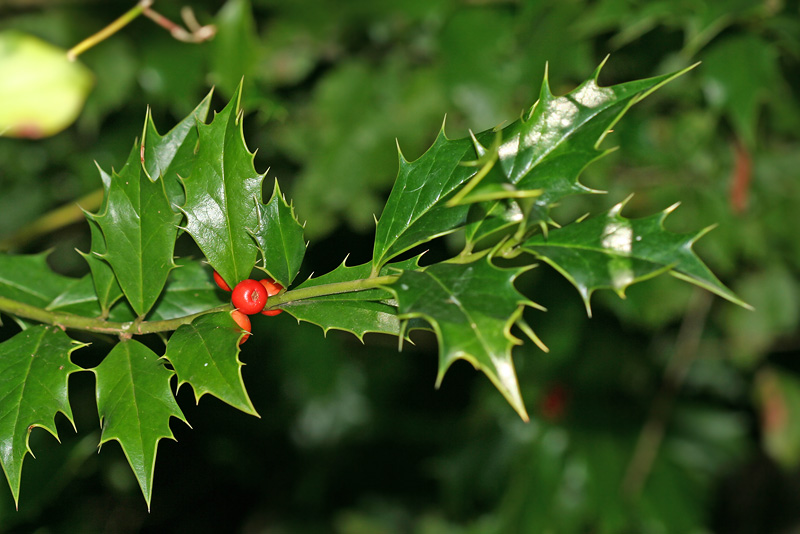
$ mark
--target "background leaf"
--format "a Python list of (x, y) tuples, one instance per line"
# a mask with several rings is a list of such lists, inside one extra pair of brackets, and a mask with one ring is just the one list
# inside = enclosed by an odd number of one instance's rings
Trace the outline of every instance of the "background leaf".
[(33, 427), (42, 427), (58, 439), (58, 434), (54, 419), (57, 412), (63, 413), (74, 426), (73, 418), (67, 392), (69, 375), (82, 369), (70, 361), (70, 353), (84, 345), (70, 339), (60, 328), (52, 326), (33, 326), (0, 344), (0, 460), (16, 504), (19, 500), (20, 483), (23, 459), (28, 452), (32, 453), (29, 444), (29, 437)]
[(148, 315), (148, 320), (167, 320), (194, 314), (219, 306), (229, 299), (222, 298), (223, 293), (213, 281), (208, 267), (197, 261), (185, 258), (176, 259), (177, 268), (171, 271), (162, 294)]
[(246, 413), (258, 416), (246, 391), (241, 374), (242, 363), (239, 359), (239, 340), (242, 336), (242, 331), (227, 312), (202, 315), (190, 324), (181, 326), (170, 337), (164, 357), (170, 361), (178, 378), (178, 386), (187, 383), (191, 385), (198, 403), (203, 395), (210, 394)]
[(165, 368), (162, 360), (153, 352), (138, 341), (129, 340), (117, 343), (100, 365), (94, 368), (97, 384), (96, 389), (97, 407), (102, 429), (100, 445), (112, 440), (119, 442), (138, 482), (149, 509), (158, 443), (162, 438), (174, 438), (169, 426), (170, 417), (174, 417), (187, 422), (175, 400), (169, 384), (173, 372)]

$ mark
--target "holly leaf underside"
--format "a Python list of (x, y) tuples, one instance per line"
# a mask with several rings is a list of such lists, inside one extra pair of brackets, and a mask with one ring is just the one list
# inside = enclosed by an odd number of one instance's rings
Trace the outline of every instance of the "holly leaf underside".
[[(357, 336), (362, 342), (365, 334), (371, 332), (399, 336), (404, 334), (401, 322), (397, 317), (397, 309), (391, 292), (382, 288), (374, 288), (361, 291), (336, 293), (287, 303), (281, 307), (299, 321), (304, 321), (320, 326), (326, 334), (330, 329), (347, 331)], [(295, 289), (301, 289), (331, 284), (337, 284), (369, 279), (371, 276), (372, 264), (368, 263), (354, 266), (346, 266), (346, 259), (336, 269), (318, 277), (309, 279), (298, 285)], [(379, 275), (396, 274), (407, 269), (418, 269), (419, 255), (406, 260), (385, 265)]]
[(242, 331), (227, 312), (221, 312), (204, 315), (196, 319), (190, 324), (181, 326), (173, 333), (168, 342), (165, 357), (172, 365), (178, 378), (178, 386), (187, 383), (192, 386), (197, 403), (203, 395), (210, 394), (246, 413), (258, 416), (244, 386), (241, 371), (243, 364), (238, 358), (239, 350), (238, 342), (242, 335)]
[(257, 173), (253, 165), (253, 154), (249, 152), (243, 138), (241, 114), (239, 110), (240, 86), (227, 106), (215, 116), (210, 124), (198, 124), (199, 143), (191, 173), (182, 180), (187, 202), (180, 208), (187, 218), (186, 229), (203, 252), (209, 263), (232, 288), (240, 281), (249, 277), (256, 261), (257, 248), (248, 231), (258, 227), (258, 206), (261, 202), (261, 189), (264, 176)]
[(274, 190), (270, 201), (266, 204), (258, 204), (258, 225), (250, 232), (258, 246), (262, 259), (262, 268), (276, 281), (285, 287), (289, 286), (299, 272), (306, 249), (306, 243), (304, 239), (303, 226), (298, 221), (295, 216), (293, 207), (288, 204), (281, 192), (276, 179)]
[(320, 326), (326, 334), (331, 329), (346, 331), (353, 334), (363, 342), (364, 335), (370, 332), (388, 334), (398, 336), (402, 334), (401, 324), (397, 317), (395, 307), (386, 303), (371, 301), (345, 300), (331, 301), (318, 301), (310, 299), (289, 304), (281, 308), (299, 321), (304, 321)]
[(667, 231), (663, 226), (664, 220), (675, 206), (651, 216), (637, 219), (628, 219), (620, 215), (624, 202), (613, 207), (607, 214), (577, 222), (550, 231), (547, 236), (535, 235), (524, 242), (522, 248), (542, 259), (564, 275), (578, 290), (590, 314), (590, 298), (593, 291), (602, 288), (610, 288), (623, 297), (625, 289), (632, 284), (668, 271), (675, 276), (711, 291), (736, 304), (749, 307), (722, 284), (692, 250), (692, 246), (708, 229), (692, 234), (678, 234)]
[(528, 417), (521, 396), (511, 355), (511, 346), (520, 342), (510, 334), (510, 329), (520, 316), (523, 307), (533, 304), (517, 292), (512, 282), (524, 269), (499, 269), (483, 259), (470, 264), (435, 264), (422, 271), (405, 271), (389, 289), (396, 295), (401, 319), (420, 318), (430, 323), (439, 341), (439, 368), (437, 382), (437, 388), (451, 364), (458, 359), (465, 359), (486, 375), (525, 421)]
[(115, 439), (119, 442), (139, 484), (149, 509), (158, 442), (163, 438), (174, 438), (169, 426), (170, 417), (176, 417), (185, 422), (185, 418), (176, 402), (169, 383), (173, 372), (164, 367), (164, 361), (142, 343), (128, 339), (117, 344), (98, 367), (93, 369), (97, 384), (96, 391), (98, 410), (102, 428), (100, 445)]
[(513, 200), (497, 200), (499, 201), (473, 204), (470, 208), (465, 229), (465, 240), (472, 247), (481, 240), (510, 227), (520, 223), (523, 219), (523, 213), (518, 203)]
[(102, 256), (111, 266), (123, 292), (138, 316), (144, 316), (151, 308), (161, 293), (169, 273), (174, 267), (173, 254), (179, 216), (172, 211), (161, 180), (152, 181), (143, 173), (138, 148), (134, 147), (126, 163), (119, 173), (112, 173), (111, 182), (106, 190), (105, 211), (91, 217), (100, 226), (105, 240), (106, 251)]
[(28, 452), (33, 454), (29, 446), (30, 431), (35, 427), (42, 427), (58, 439), (54, 417), (59, 411), (75, 426), (68, 398), (68, 379), (70, 374), (82, 369), (70, 361), (70, 353), (84, 345), (73, 341), (59, 328), (51, 326), (33, 326), (0, 344), (0, 461), (16, 503), (18, 503), (23, 460)]
[[(408, 163), (400, 154), (398, 177), (376, 228), (373, 262), (376, 268), (408, 249), (459, 228), (467, 222), (468, 209), (463, 202), (491, 202), (500, 199), (526, 198), (539, 195), (536, 199), (537, 208), (526, 223), (532, 226), (548, 220), (549, 207), (565, 196), (593, 192), (577, 181), (584, 167), (605, 153), (596, 148), (609, 130), (632, 104), (685, 71), (602, 88), (596, 83), (602, 64), (591, 78), (566, 95), (557, 97), (551, 93), (546, 76), (537, 102), (526, 116), (499, 131), (487, 130), (469, 138), (450, 140), (441, 132), (432, 146), (417, 160)], [(483, 178), (476, 163), (495, 156), (496, 164), (484, 166), (488, 178)], [(463, 195), (458, 191), (468, 183), (475, 189)], [(494, 218), (491, 205), (482, 210)], [(478, 178), (482, 180), (479, 186), (469, 182)], [(446, 205), (456, 195), (457, 202)], [(487, 234), (481, 233), (472, 237), (479, 238)]]

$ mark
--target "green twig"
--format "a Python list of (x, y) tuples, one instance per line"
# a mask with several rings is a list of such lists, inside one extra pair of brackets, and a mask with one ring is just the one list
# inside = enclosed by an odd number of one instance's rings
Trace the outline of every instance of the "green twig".
[(140, 0), (135, 6), (103, 29), (82, 41), (67, 52), (68, 59), (73, 61), (82, 53), (108, 38), (123, 28), (142, 14), (169, 32), (176, 39), (184, 42), (199, 43), (210, 39), (216, 34), (216, 27), (212, 25), (201, 26), (198, 22), (190, 8), (183, 8), (182, 15), (185, 23), (189, 29), (188, 30), (165, 17), (152, 9), (153, 0)]
[(66, 56), (69, 60), (73, 61), (82, 53), (108, 38), (123, 28), (138, 17), (151, 5), (153, 0), (140, 0), (138, 4), (103, 29), (82, 41), (68, 51)]
[[(112, 322), (99, 317), (88, 317), (70, 313), (49, 310), (0, 296), (0, 311), (19, 317), (71, 329), (124, 336), (139, 335), (173, 331), (182, 325), (191, 323), (195, 318), (210, 313), (228, 311), (232, 309), (231, 304), (226, 304), (193, 314), (168, 320), (152, 321)], [(389, 285), (398, 279), (398, 275), (385, 276), (314, 286), (290, 291), (270, 298), (271, 308), (292, 302), (329, 295), (361, 291)]]

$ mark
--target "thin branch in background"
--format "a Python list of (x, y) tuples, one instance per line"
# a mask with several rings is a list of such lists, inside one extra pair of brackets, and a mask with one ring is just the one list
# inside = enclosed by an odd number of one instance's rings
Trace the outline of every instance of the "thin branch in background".
[(664, 437), (666, 426), (670, 418), (675, 399), (690, 366), (696, 360), (699, 346), (713, 299), (712, 295), (707, 291), (696, 289), (693, 294), (679, 331), (672, 356), (665, 369), (661, 386), (652, 404), (646, 421), (642, 428), (623, 480), (621, 489), (624, 496), (631, 499), (636, 498), (642, 491), (659, 451)]
[(79, 43), (67, 52), (67, 58), (73, 61), (82, 53), (108, 38), (126, 26), (142, 14), (170, 32), (174, 38), (183, 42), (198, 43), (212, 39), (216, 32), (216, 27), (212, 25), (201, 26), (190, 7), (184, 7), (181, 12), (188, 30), (165, 17), (152, 9), (153, 0), (140, 0), (135, 6), (103, 29)]
[(7, 238), (0, 240), (0, 251), (17, 249), (53, 231), (78, 222), (84, 219), (84, 211), (94, 211), (101, 205), (104, 191), (100, 188), (82, 197), (75, 201), (59, 207), (43, 215), (31, 223), (25, 226)]

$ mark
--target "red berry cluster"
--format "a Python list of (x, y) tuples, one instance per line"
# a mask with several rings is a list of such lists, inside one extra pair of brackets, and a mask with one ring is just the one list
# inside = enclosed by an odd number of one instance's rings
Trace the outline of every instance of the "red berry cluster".
[[(231, 301), (236, 309), (230, 313), (232, 317), (241, 328), (248, 333), (239, 341), (240, 345), (248, 339), (251, 329), (251, 323), (248, 315), (260, 313), (269, 316), (275, 316), (283, 311), (279, 309), (265, 309), (269, 297), (276, 295), (283, 289), (282, 285), (270, 279), (266, 278), (261, 280), (246, 279), (238, 283), (232, 291)], [(230, 287), (215, 270), (213, 276), (216, 283), (223, 290), (231, 292)]]

